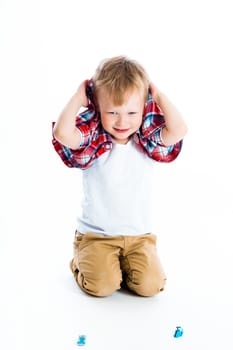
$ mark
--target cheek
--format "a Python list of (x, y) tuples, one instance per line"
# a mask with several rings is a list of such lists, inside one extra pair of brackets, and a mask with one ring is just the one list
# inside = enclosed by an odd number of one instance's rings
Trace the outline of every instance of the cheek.
[(106, 128), (107, 127), (111, 126), (112, 122), (111, 124), (111, 119), (105, 116), (101, 116), (101, 120), (102, 126)]
[(141, 126), (142, 122), (142, 117), (139, 118), (134, 121), (134, 125), (137, 129), (138, 128)]

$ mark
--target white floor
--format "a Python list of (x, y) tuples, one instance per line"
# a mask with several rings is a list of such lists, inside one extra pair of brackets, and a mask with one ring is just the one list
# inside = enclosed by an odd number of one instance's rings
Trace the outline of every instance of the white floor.
[[(23, 186), (17, 189), (13, 184), (14, 196), (6, 201), (5, 209), (11, 209), (2, 214), (1, 261), (1, 287), (0, 312), (1, 345), (6, 350), (17, 349), (21, 350), (49, 348), (71, 350), (77, 348), (76, 342), (81, 334), (86, 336), (86, 349), (157, 349), (161, 350), (174, 349), (233, 349), (232, 331), (233, 296), (232, 275), (232, 194), (228, 190), (228, 186), (218, 182), (218, 179), (200, 171), (193, 172), (193, 168), (185, 168), (183, 161), (161, 169), (160, 177), (163, 179), (172, 198), (164, 211), (167, 199), (161, 197), (156, 212), (160, 214), (158, 218), (158, 250), (168, 277), (167, 289), (157, 297), (143, 298), (120, 291), (107, 298), (93, 298), (83, 293), (76, 285), (68, 266), (72, 253), (72, 244), (74, 228), (75, 204), (72, 194), (78, 173), (65, 168), (49, 149), (52, 167), (50, 173), (41, 174), (35, 178), (36, 171), (31, 169), (30, 175), (24, 179), (18, 174)], [(174, 338), (175, 326), (181, 326), (185, 332), (181, 338)], [(172, 171), (176, 180), (176, 186), (169, 185), (169, 174)], [(67, 183), (57, 191), (58, 185), (68, 177)], [(164, 190), (160, 187), (157, 191), (158, 198)], [(182, 171), (186, 175), (179, 179), (178, 173)]]

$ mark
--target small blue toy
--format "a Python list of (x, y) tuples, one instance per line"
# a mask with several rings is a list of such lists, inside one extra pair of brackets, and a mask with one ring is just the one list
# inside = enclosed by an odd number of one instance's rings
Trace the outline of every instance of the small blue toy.
[(75, 343), (79, 346), (84, 346), (86, 342), (86, 336), (84, 335), (80, 335), (78, 341)]
[(180, 326), (176, 327), (176, 329), (174, 335), (175, 338), (181, 337), (183, 335), (183, 331), (182, 327), (178, 327)]

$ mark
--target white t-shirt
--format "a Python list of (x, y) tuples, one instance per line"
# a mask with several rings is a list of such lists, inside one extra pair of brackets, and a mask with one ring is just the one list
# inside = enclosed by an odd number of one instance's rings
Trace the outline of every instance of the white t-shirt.
[(91, 232), (109, 235), (138, 235), (152, 232), (153, 206), (152, 207), (153, 193), (152, 188), (155, 181), (155, 161), (150, 158), (146, 155), (138, 150), (133, 142), (130, 141), (125, 145), (114, 143), (111, 151), (105, 153), (97, 159), (90, 168), (83, 170), (83, 180), (84, 198), (82, 206), (83, 211), (82, 216), (78, 218), (79, 225), (78, 230), (82, 233)]

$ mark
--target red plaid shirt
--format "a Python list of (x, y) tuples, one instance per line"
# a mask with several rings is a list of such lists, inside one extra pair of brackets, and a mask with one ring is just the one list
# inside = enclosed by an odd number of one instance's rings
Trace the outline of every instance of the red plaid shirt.
[[(93, 102), (93, 94), (92, 90), (93, 84), (91, 79), (87, 85), (86, 92), (89, 99), (88, 108), (76, 117), (76, 126), (79, 130), (81, 135), (81, 144), (77, 150), (73, 150), (63, 145), (53, 137), (52, 142), (55, 150), (65, 164), (69, 167), (75, 167), (85, 169), (91, 166), (94, 161), (104, 153), (112, 149), (112, 140), (111, 135), (106, 132), (102, 126), (99, 112), (97, 111)], [(143, 120), (141, 126), (132, 136), (134, 142), (138, 149), (146, 154), (153, 159), (160, 162), (172, 162), (178, 155), (182, 146), (182, 140), (171, 146), (164, 146), (161, 136), (162, 127), (165, 127), (165, 123), (162, 111), (152, 98), (152, 97), (149, 91), (147, 103), (145, 105), (143, 115)]]

